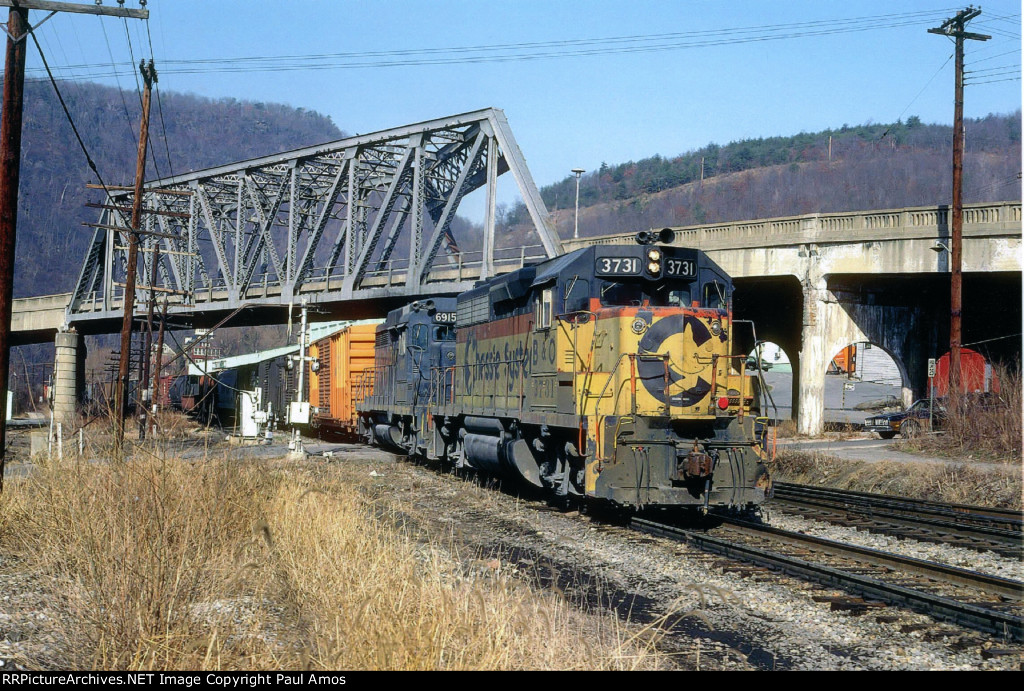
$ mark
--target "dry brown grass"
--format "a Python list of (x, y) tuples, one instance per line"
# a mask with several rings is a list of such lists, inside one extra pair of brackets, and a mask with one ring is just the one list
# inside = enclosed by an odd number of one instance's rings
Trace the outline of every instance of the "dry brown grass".
[[(449, 545), (425, 544), (409, 537), (383, 508), (321, 468), (279, 467), (223, 459), (194, 462), (155, 459), (128, 463), (44, 465), (27, 478), (7, 483), (0, 506), (0, 542), (38, 574), (60, 621), (56, 655), (64, 667), (134, 669), (239, 669), (294, 668), (331, 669), (629, 669), (660, 664), (649, 648), (649, 632), (631, 634), (612, 616), (583, 616), (554, 592), (537, 592), (491, 563), (478, 563)], [(48, 661), (24, 660), (31, 667)]]
[(787, 419), (788, 420), (780, 420), (777, 426), (775, 427), (777, 438), (791, 438), (799, 436), (796, 421)]
[(970, 457), (976, 460), (1000, 460), (1020, 463), (1022, 454), (1022, 415), (1024, 404), (1020, 369), (995, 366), (994, 373), (1000, 382), (1001, 388), (998, 398), (989, 400), (976, 396), (965, 396), (953, 397), (948, 401), (948, 417), (940, 435), (923, 435), (919, 437), (900, 441), (898, 445), (909, 450), (922, 451), (961, 458)]
[(1003, 470), (979, 470), (968, 465), (951, 463), (943, 465), (884, 461), (875, 463), (842, 460), (827, 455), (780, 450), (774, 476), (781, 481), (814, 484), (852, 490), (896, 495), (927, 500), (1021, 509), (1022, 503), (1022, 480), (1019, 467)]
[(161, 410), (155, 414), (155, 430), (158, 437), (165, 439), (181, 439), (190, 438), (201, 426), (183, 413), (170, 410)]

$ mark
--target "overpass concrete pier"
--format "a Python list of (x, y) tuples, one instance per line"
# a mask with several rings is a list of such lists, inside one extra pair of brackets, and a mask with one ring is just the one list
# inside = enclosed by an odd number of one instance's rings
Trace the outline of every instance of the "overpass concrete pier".
[(55, 342), (55, 361), (53, 381), (53, 423), (63, 423), (65, 431), (70, 432), (77, 421), (77, 408), (81, 394), (85, 387), (85, 357), (86, 349), (83, 336), (73, 331), (56, 333)]

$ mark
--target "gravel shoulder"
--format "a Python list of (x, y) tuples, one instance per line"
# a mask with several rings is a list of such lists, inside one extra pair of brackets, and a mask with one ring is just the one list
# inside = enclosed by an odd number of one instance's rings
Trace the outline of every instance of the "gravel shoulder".
[(815, 601), (841, 593), (744, 567), (667, 540), (638, 535), (622, 527), (599, 523), (575, 512), (561, 513), (536, 500), (526, 500), (409, 462), (363, 461), (359, 452), (336, 452), (332, 460), (354, 476), (373, 474), (373, 491), (434, 537), (452, 540), (480, 558), (533, 581), (537, 586), (555, 589), (584, 606), (603, 604), (614, 608), (635, 625), (655, 626), (655, 644), (684, 669), (959, 669), (1017, 669), (1021, 663), (1019, 648), (1007, 654), (1004, 642), (893, 608), (870, 609), (863, 615), (831, 610), (828, 602)]

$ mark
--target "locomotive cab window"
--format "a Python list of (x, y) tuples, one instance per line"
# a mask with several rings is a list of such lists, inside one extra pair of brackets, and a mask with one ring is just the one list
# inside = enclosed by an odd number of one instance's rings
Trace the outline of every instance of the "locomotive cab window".
[(433, 328), (433, 342), (454, 342), (456, 339), (455, 327), (451, 325), (435, 325)]
[(553, 317), (554, 295), (554, 290), (553, 285), (543, 289), (538, 296), (536, 308), (536, 329), (545, 329), (550, 327)]
[(410, 346), (421, 349), (425, 349), (427, 345), (428, 326), (424, 324), (417, 324), (412, 327), (410, 342)]
[(563, 300), (565, 307), (565, 312), (570, 313), (584, 311), (588, 309), (590, 296), (590, 286), (587, 280), (574, 276), (566, 286)]
[(708, 308), (717, 309), (725, 309), (727, 301), (726, 286), (716, 281), (712, 281), (705, 284), (703, 290), (703, 306)]

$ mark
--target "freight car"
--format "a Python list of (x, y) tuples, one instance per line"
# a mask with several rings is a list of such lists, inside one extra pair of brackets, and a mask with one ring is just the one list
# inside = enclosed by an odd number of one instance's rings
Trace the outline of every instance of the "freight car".
[(357, 420), (354, 402), (356, 381), (360, 378), (363, 372), (373, 367), (375, 332), (380, 320), (371, 322), (355, 323), (314, 342), (309, 348), (309, 356), (313, 358), (309, 380), (309, 400), (312, 414), (311, 425), (313, 431), (320, 437), (355, 438), (357, 434)]
[(368, 440), (396, 452), (428, 457), (546, 490), (557, 497), (601, 500), (621, 507), (676, 506), (750, 508), (770, 495), (768, 420), (761, 416), (759, 373), (747, 375), (731, 308), (732, 280), (701, 251), (653, 244), (668, 237), (643, 233), (635, 246), (606, 245), (586, 248), (490, 280), (457, 297), (418, 302), (391, 313), (378, 331), (372, 393), (357, 403), (362, 431)]

